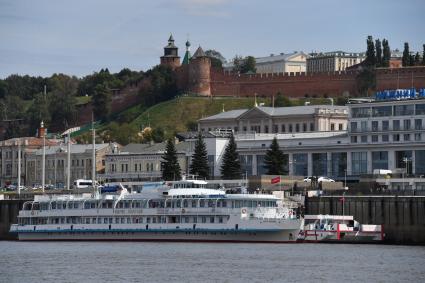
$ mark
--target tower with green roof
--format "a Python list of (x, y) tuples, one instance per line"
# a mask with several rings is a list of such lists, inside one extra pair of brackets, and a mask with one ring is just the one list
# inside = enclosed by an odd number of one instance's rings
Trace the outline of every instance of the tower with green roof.
[(182, 65), (188, 65), (190, 61), (191, 57), (190, 50), (190, 45), (191, 45), (189, 41), (187, 39), (185, 46), (186, 44), (186, 50), (185, 55), (183, 60)]

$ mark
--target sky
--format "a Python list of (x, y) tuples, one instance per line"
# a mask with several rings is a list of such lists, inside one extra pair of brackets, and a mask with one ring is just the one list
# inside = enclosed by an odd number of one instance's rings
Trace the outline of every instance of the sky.
[(235, 55), (262, 57), (283, 52), (303, 51), (308, 52), (316, 51), (323, 52), (341, 50), (351, 52), (366, 51), (366, 37), (371, 34), (375, 38), (388, 39), (391, 49), (403, 49), (404, 42), (408, 42), (411, 50), (422, 52), (425, 41), (425, 0), (419, 0), (290, 0), (84, 0), (0, 0), (0, 79), (12, 74), (44, 76), (60, 73), (82, 77), (104, 68), (116, 73), (124, 68), (140, 71), (149, 69), (158, 63), (171, 32), (179, 49), (179, 55), (183, 57), (185, 40), (190, 39), (192, 54), (199, 45), (205, 50), (214, 48), (230, 61)]

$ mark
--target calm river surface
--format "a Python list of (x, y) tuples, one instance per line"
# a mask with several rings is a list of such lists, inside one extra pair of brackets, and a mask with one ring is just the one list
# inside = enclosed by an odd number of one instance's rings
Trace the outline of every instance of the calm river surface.
[(247, 244), (161, 243), (126, 242), (28, 242), (0, 241), (0, 282), (159, 282), (341, 282), (345, 281), (376, 282), (425, 282), (425, 247), (408, 246), (321, 244)]

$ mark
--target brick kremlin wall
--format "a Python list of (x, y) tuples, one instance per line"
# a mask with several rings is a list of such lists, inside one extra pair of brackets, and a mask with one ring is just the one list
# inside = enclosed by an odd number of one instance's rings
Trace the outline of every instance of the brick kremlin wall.
[[(279, 92), (290, 97), (296, 97), (313, 96), (322, 97), (326, 95), (335, 97), (340, 96), (346, 93), (352, 96), (357, 94), (356, 77), (356, 71), (308, 74), (304, 73), (287, 73), (240, 75), (230, 73), (226, 73), (221, 70), (215, 69), (211, 71), (211, 95), (216, 96), (253, 96), (256, 94), (259, 96), (272, 96)], [(408, 68), (386, 69), (377, 69), (377, 90), (404, 88), (411, 88), (409, 87), (421, 88), (425, 87), (425, 67), (406, 67)]]

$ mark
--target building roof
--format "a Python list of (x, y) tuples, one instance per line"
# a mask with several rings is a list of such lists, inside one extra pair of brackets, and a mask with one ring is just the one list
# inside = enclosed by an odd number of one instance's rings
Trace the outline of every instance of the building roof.
[(192, 57), (193, 58), (203, 57), (207, 57), (205, 53), (201, 47), (200, 45), (198, 48), (199, 49), (197, 49)]
[[(301, 51), (296, 51), (296, 52), (285, 54), (286, 53), (281, 53), (278, 55), (272, 55), (264, 57), (257, 57), (255, 58), (256, 64), (264, 64), (282, 61), (289, 61), (290, 59), (299, 55), (303, 55), (307, 58), (311, 56), (308, 55)], [(230, 62), (223, 64), (224, 69), (225, 68), (231, 68), (234, 66), (233, 62)]]
[[(20, 137), (18, 138), (14, 138), (2, 141), (0, 141), (0, 146), (14, 146), (20, 144), (23, 146), (26, 146), (39, 147), (43, 146), (43, 138), (31, 137)], [(46, 145), (56, 145), (60, 143), (60, 140), (54, 139), (46, 139), (45, 142)]]
[[(131, 153), (136, 154), (134, 153), (146, 154), (159, 153), (163, 153), (165, 150), (166, 146), (166, 142), (161, 142), (163, 143), (145, 144), (137, 143), (129, 144), (121, 149), (120, 154)], [(176, 151), (181, 153), (182, 152), (186, 152), (189, 148), (189, 143), (182, 142), (175, 145)]]
[(182, 65), (186, 65), (189, 64), (190, 58), (191, 60), (191, 55), (189, 50), (188, 49), (185, 53), (184, 58), (182, 62)]
[(329, 109), (334, 111), (336, 110), (343, 111), (349, 109), (345, 106), (325, 105), (310, 105), (306, 106), (302, 106), (282, 107), (269, 107), (259, 106), (249, 109), (232, 110), (230, 111), (220, 113), (215, 115), (200, 119), (199, 121), (205, 121), (225, 119), (237, 119), (249, 111), (252, 111), (253, 109), (257, 109), (263, 112), (267, 115), (272, 116), (280, 116), (303, 115), (311, 115), (315, 114), (317, 109)]
[[(74, 154), (83, 153), (92, 151), (92, 144), (74, 144), (72, 145), (71, 146), (71, 153)], [(67, 145), (65, 144), (60, 144), (62, 145), (58, 145), (50, 146), (46, 147), (46, 155), (58, 153), (67, 151)], [(108, 143), (103, 143), (101, 144), (96, 144), (96, 151), (103, 149), (111, 145)], [(44, 154), (42, 149), (38, 149), (35, 153), (36, 155), (40, 155)]]
[(189, 132), (177, 133), (176, 136), (179, 140), (194, 140), (198, 138), (199, 133), (201, 133), (203, 138), (215, 138), (219, 137), (228, 138), (232, 133), (232, 131), (220, 130), (216, 130), (218, 131), (200, 132), (193, 131)]
[(286, 53), (281, 53), (278, 55), (273, 55), (265, 57), (261, 57), (255, 58), (256, 62), (256, 64), (269, 63), (279, 61), (289, 61), (290, 59), (299, 55), (305, 55), (303, 56), (308, 57), (310, 56), (301, 51), (300, 52), (296, 51), (296, 52), (285, 54)]
[(227, 119), (235, 119), (237, 118), (248, 110), (249, 109), (240, 109), (238, 110), (233, 110), (219, 113), (219, 114), (214, 115), (200, 119), (200, 121), (208, 120)]

